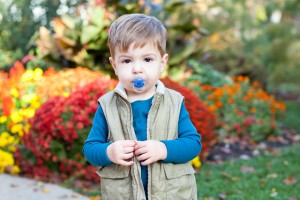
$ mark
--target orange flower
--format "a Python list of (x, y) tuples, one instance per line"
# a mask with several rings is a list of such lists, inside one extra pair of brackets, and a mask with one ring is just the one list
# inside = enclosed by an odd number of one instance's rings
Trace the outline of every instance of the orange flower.
[(222, 103), (220, 102), (216, 102), (216, 106), (217, 108), (221, 108), (222, 107)]
[(207, 100), (210, 101), (214, 100), (215, 98), (213, 94), (211, 94), (207, 96)]
[(223, 94), (222, 88), (218, 89), (214, 92), (214, 93), (217, 98), (221, 97)]
[(45, 71), (43, 75), (44, 76), (46, 77), (49, 76), (56, 74), (56, 72), (54, 68), (53, 67), (49, 67), (51, 68), (47, 68), (49, 69)]
[(10, 69), (9, 74), (9, 79), (10, 85), (13, 85), (11, 86), (18, 84), (22, 76), (22, 75), (25, 71), (25, 69), (22, 63), (18, 61), (16, 61), (13, 68)]
[(252, 86), (256, 88), (261, 87), (261, 84), (259, 82), (255, 81), (252, 83)]
[(275, 114), (276, 113), (278, 112), (276, 111), (281, 111), (281, 112), (285, 111), (286, 107), (285, 109), (285, 104), (282, 102), (271, 102), (270, 109), (271, 113)]
[(283, 112), (284, 111), (286, 110), (286, 104), (285, 106), (284, 102), (277, 102), (276, 104), (278, 109)]
[(240, 76), (242, 75), (239, 76), (235, 79), (239, 82), (244, 82), (242, 81), (249, 82), (249, 78), (246, 76)]
[[(70, 70), (62, 70), (56, 73), (53, 69), (49, 69), (46, 73), (46, 75), (43, 80), (37, 85), (36, 92), (40, 97), (46, 99), (50, 97), (57, 96), (62, 96), (67, 93), (69, 93), (76, 88), (77, 88), (77, 86), (81, 87), (97, 79), (109, 80), (108, 79), (110, 78), (100, 73), (102, 72), (95, 72), (88, 69), (87, 68), (77, 67), (77, 68)], [(56, 84), (56, 83), (60, 83), (61, 84)]]
[(204, 91), (208, 90), (212, 90), (215, 88), (213, 86), (207, 85), (202, 85), (201, 89)]
[(251, 93), (246, 93), (248, 94), (244, 97), (244, 101), (248, 101), (255, 96)]
[(216, 109), (217, 108), (213, 105), (211, 105), (207, 108), (211, 111), (214, 112)]
[(248, 111), (251, 113), (255, 113), (256, 111), (256, 109), (254, 108), (252, 108)]
[(233, 98), (229, 98), (228, 101), (229, 104), (233, 104), (234, 103), (234, 99)]

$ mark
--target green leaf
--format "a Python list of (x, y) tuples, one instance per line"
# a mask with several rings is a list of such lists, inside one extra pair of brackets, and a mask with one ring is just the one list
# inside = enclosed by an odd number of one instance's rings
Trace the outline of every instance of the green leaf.
[(68, 15), (63, 15), (61, 18), (63, 22), (68, 28), (73, 29), (75, 28), (75, 23), (76, 23), (74, 19)]
[(84, 27), (82, 30), (80, 39), (82, 40), (80, 41), (82, 45), (83, 45), (89, 42), (94, 39), (96, 39), (99, 35), (99, 33), (102, 28), (103, 27), (90, 26), (86, 26), (88, 27)]
[(181, 6), (183, 6), (188, 3), (192, 3), (196, 1), (190, 0), (183, 0), (185, 1), (173, 2), (171, 1), (165, 4), (164, 10), (168, 12), (176, 11), (174, 10)]
[(104, 19), (104, 10), (98, 7), (95, 7), (93, 10), (93, 14), (91, 20), (93, 25), (101, 27), (100, 29), (104, 28), (103, 27)]
[(189, 57), (193, 52), (195, 52), (196, 47), (197, 49), (197, 44), (193, 43), (195, 44), (192, 44), (182, 51), (178, 53), (175, 55), (173, 55), (169, 62), (169, 65), (174, 65), (178, 64)]
[(66, 158), (66, 154), (64, 145), (58, 141), (53, 139), (51, 142), (50, 149), (53, 154), (58, 156), (59, 160), (63, 160), (62, 159)]

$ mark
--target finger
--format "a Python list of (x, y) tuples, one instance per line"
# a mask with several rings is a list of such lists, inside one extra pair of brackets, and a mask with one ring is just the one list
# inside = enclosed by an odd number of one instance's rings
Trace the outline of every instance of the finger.
[(131, 153), (134, 151), (134, 147), (124, 147), (124, 151), (122, 152), (126, 153), (124, 154)]
[(142, 160), (141, 165), (145, 166), (150, 164), (153, 163), (151, 159), (148, 159), (143, 161)]
[(117, 163), (120, 165), (125, 166), (129, 166), (133, 164), (133, 161), (131, 160), (127, 161), (125, 160), (121, 160)]
[(135, 149), (134, 153), (137, 157), (138, 156), (142, 154), (144, 154), (148, 151), (147, 150), (146, 148), (140, 148), (136, 150)]
[(135, 155), (132, 153), (127, 153), (129, 154), (124, 154), (123, 159), (125, 160), (130, 159)]
[(135, 150), (139, 149), (146, 146), (145, 142), (138, 142), (137, 146), (136, 144), (135, 146)]
[(148, 159), (149, 159), (149, 155), (145, 153), (146, 154), (143, 154), (139, 156), (137, 156), (137, 160), (140, 161), (144, 161)]
[(136, 146), (136, 142), (133, 140), (124, 140), (123, 145), (125, 147), (132, 147)]

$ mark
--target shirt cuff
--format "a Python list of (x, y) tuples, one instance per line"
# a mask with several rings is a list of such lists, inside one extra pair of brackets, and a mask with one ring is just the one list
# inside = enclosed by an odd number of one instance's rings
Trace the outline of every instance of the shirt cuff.
[(105, 156), (103, 162), (103, 166), (107, 166), (108, 165), (113, 164), (113, 163), (109, 158), (107, 154), (107, 149), (108, 147), (112, 142), (108, 143), (107, 142), (105, 149)]
[(163, 160), (161, 160), (161, 162), (166, 163), (170, 163), (172, 160), (170, 153), (169, 155), (170, 150), (171, 146), (170, 148), (169, 141), (167, 140), (161, 140), (161, 142), (165, 144), (167, 151), (167, 155), (165, 159)]

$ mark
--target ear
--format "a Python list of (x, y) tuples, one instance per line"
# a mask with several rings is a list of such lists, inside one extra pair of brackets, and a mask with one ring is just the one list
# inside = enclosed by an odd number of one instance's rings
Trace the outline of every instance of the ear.
[(169, 59), (169, 55), (168, 54), (164, 54), (164, 55), (161, 60), (161, 73), (164, 72), (165, 68), (166, 65)]
[(112, 57), (109, 57), (109, 60), (114, 70), (116, 75), (119, 75), (117, 73), (116, 66), (115, 62)]

